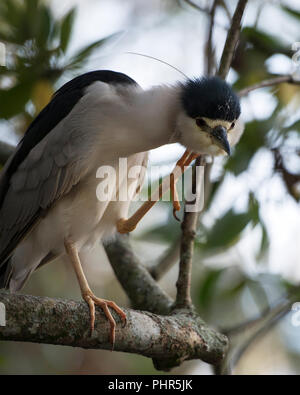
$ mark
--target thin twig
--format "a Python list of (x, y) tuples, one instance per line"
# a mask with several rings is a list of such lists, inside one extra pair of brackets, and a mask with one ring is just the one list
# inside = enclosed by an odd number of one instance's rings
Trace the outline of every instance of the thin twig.
[(221, 329), (221, 332), (225, 334), (230, 337), (238, 335), (243, 332), (249, 329), (250, 329), (264, 320), (269, 315), (276, 310), (277, 311), (279, 307), (286, 303), (287, 297), (287, 295), (281, 297), (278, 301), (272, 304), (272, 306), (268, 306), (260, 313), (253, 317), (252, 317), (241, 323), (228, 328)]
[(241, 20), (248, 0), (239, 0), (232, 19), (231, 26), (228, 33), (224, 47), (222, 55), (218, 72), (218, 76), (225, 79), (229, 71), (232, 61), (234, 53), (235, 48), (238, 41), (240, 29), (241, 29)]
[[(288, 313), (290, 312), (293, 304), (299, 300), (300, 292), (299, 284), (288, 291), (289, 292), (279, 298), (276, 302), (272, 303), (272, 306), (268, 306), (260, 315), (252, 318), (243, 323), (222, 331), (225, 334), (230, 338), (231, 346), (227, 354), (226, 359), (222, 361), (220, 366), (216, 367), (216, 374), (230, 374), (243, 355), (253, 343), (256, 340), (267, 333), (274, 325)], [(249, 336), (242, 341), (237, 340), (245, 333)], [(234, 340), (237, 345), (232, 345)]]
[(248, 95), (250, 92), (261, 88), (268, 87), (276, 85), (283, 83), (290, 83), (300, 85), (300, 80), (295, 80), (293, 76), (291, 75), (284, 75), (273, 78), (264, 80), (260, 82), (247, 87), (243, 89), (238, 92), (239, 96), (242, 97)]
[[(199, 216), (199, 212), (189, 212), (185, 209), (183, 222), (182, 223), (182, 232), (180, 250), (180, 257), (179, 272), (178, 279), (176, 284), (177, 288), (176, 304), (176, 308), (191, 308), (192, 304), (190, 293), (191, 283), (192, 259), (193, 255), (194, 243), (196, 232), (197, 221)], [(196, 159), (194, 170), (198, 166), (205, 166), (205, 158), (201, 156)], [(197, 171), (194, 171), (193, 181), (192, 186), (194, 191), (198, 190), (197, 189), (197, 183), (201, 180), (197, 180), (195, 175)]]
[[(172, 246), (168, 250), (157, 264), (152, 266), (149, 271), (153, 278), (157, 281), (161, 279), (168, 271), (173, 266), (177, 263), (179, 259), (180, 245), (180, 240), (176, 240)], [(210, 181), (210, 175), (213, 163), (213, 161), (210, 163), (206, 163), (204, 171), (204, 206), (199, 215), (199, 219), (205, 210), (208, 201), (212, 190), (212, 185)]]
[[(210, 14), (210, 10), (209, 7), (205, 8), (205, 7), (198, 6), (197, 4), (190, 0), (178, 0), (178, 4), (181, 6), (184, 3), (188, 4), (196, 10), (202, 13), (204, 13), (208, 15)], [(229, 27), (224, 24), (217, 21), (216, 20), (214, 24), (223, 30), (227, 31), (228, 28)], [(229, 15), (228, 12), (229, 11), (225, 9), (226, 15)], [(223, 3), (223, 0), (220, 0), (221, 3)], [(229, 19), (231, 20), (231, 16)], [(223, 4), (222, 5), (223, 7)]]
[(226, 3), (224, 0), (220, 0), (220, 4), (223, 8), (229, 21), (231, 21), (231, 15)]
[(213, 35), (215, 18), (215, 14), (217, 6), (220, 0), (214, 0), (212, 7), (209, 14), (209, 21), (208, 36), (206, 46), (206, 74), (208, 75), (212, 75), (215, 67), (215, 52), (213, 46), (213, 39), (212, 41)]
[(202, 7), (195, 3), (191, 0), (184, 0), (184, 2), (192, 7), (198, 11), (206, 13), (207, 13), (210, 11), (206, 8)]
[(180, 246), (180, 240), (176, 240), (172, 246), (170, 247), (157, 264), (153, 265), (149, 270), (150, 273), (153, 278), (157, 281), (162, 278), (164, 274), (168, 272), (168, 271), (174, 264), (178, 262), (179, 258)]
[(283, 318), (290, 312), (293, 301), (285, 301), (280, 308), (277, 308), (271, 311), (270, 316), (262, 322), (260, 326), (256, 329), (240, 347), (235, 348), (234, 353), (233, 351), (232, 356), (228, 361), (229, 362), (223, 364), (222, 374), (224, 375), (231, 374), (234, 369), (244, 354), (249, 348), (253, 343), (266, 334)]
[[(177, 286), (176, 307), (181, 308), (192, 308), (192, 303), (190, 293), (191, 279), (192, 261), (195, 235), (196, 231), (196, 226), (199, 213), (190, 213), (185, 211), (182, 226), (182, 232), (180, 256), (179, 274), (176, 286)], [(232, 18), (231, 26), (228, 33), (222, 55), (218, 75), (223, 79), (225, 79), (229, 70), (233, 57), (234, 50), (238, 39), (241, 26), (241, 21), (247, 0), (239, 0), (234, 14)], [(200, 157), (199, 162), (205, 163), (205, 158)], [(195, 187), (194, 180), (192, 185)], [(215, 2), (215, 8), (217, 3)]]

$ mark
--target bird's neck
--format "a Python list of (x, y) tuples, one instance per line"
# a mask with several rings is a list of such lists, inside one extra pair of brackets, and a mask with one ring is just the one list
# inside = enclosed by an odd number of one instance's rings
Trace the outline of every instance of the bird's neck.
[(143, 150), (146, 151), (176, 141), (175, 130), (175, 124), (179, 108), (179, 96), (177, 87), (167, 86), (159, 86), (143, 91), (137, 91), (134, 100), (134, 106), (131, 107), (135, 114), (130, 118), (134, 120), (134, 129), (138, 136), (138, 143), (141, 148), (141, 141), (142, 139)]

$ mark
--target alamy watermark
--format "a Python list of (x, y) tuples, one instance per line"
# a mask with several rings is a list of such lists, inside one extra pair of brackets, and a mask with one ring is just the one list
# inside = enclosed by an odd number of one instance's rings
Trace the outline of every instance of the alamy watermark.
[[(113, 201), (125, 202), (128, 201), (145, 201), (149, 200), (156, 201), (158, 200), (167, 201), (172, 201), (171, 188), (171, 176), (162, 176), (167, 173), (166, 166), (151, 166), (147, 168), (141, 165), (128, 166), (127, 158), (120, 158), (117, 167), (109, 166), (100, 166), (95, 174), (99, 181), (96, 191), (97, 199), (102, 202)], [(202, 210), (204, 203), (204, 166), (195, 166), (193, 171), (191, 167), (184, 168), (184, 177), (181, 177), (182, 173), (182, 169), (178, 165), (173, 171), (174, 179), (176, 182), (176, 188), (178, 195), (178, 201), (186, 201), (185, 209), (189, 212), (197, 212)], [(148, 193), (140, 193), (141, 183), (142, 178), (146, 178), (143, 184)], [(196, 183), (193, 183), (193, 177), (196, 177)], [(193, 184), (197, 186), (193, 191)]]
[(291, 324), (295, 327), (299, 327), (300, 325), (300, 302), (297, 302), (292, 305), (291, 309), (293, 312), (292, 316), (291, 317)]
[(6, 45), (2, 42), (0, 42), (0, 66), (4, 66), (5, 68), (6, 64)]
[(292, 55), (292, 60), (296, 66), (299, 66), (300, 64), (300, 42), (294, 42), (292, 45), (291, 49), (296, 52)]
[(0, 327), (2, 326), (6, 326), (6, 309), (4, 303), (0, 302)]

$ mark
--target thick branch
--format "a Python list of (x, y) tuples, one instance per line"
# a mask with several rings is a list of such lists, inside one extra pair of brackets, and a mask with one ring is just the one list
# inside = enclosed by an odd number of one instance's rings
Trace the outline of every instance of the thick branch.
[(240, 31), (241, 27), (241, 20), (248, 0), (239, 0), (232, 19), (231, 26), (228, 33), (222, 55), (218, 72), (218, 76), (225, 79), (229, 71), (233, 57), (235, 48), (238, 41)]
[[(223, 358), (227, 345), (226, 337), (217, 333), (205, 325), (201, 319), (189, 313), (177, 312), (170, 316), (161, 316), (151, 313), (124, 309), (127, 315), (127, 325), (122, 329), (117, 317), (114, 313), (117, 323), (115, 350), (125, 352), (136, 353), (147, 357), (154, 358), (156, 367), (165, 370), (178, 365), (185, 360), (194, 359), (201, 359), (209, 363), (215, 364)], [(87, 306), (84, 302), (78, 302), (23, 295), (11, 294), (1, 292), (0, 301), (6, 305), (6, 327), (0, 327), (0, 340), (21, 341), (79, 347), (90, 349), (112, 349), (109, 340), (109, 324), (101, 310), (97, 308), (95, 331), (91, 337), (89, 333), (89, 314)]]
[(260, 82), (247, 87), (243, 89), (238, 92), (239, 96), (242, 97), (247, 95), (252, 91), (260, 88), (273, 86), (276, 85), (283, 83), (290, 83), (300, 85), (300, 81), (299, 80), (295, 80), (292, 75), (282, 75), (284, 76), (280, 76), (273, 78), (264, 80)]
[(115, 273), (123, 288), (133, 304), (135, 308), (141, 309), (160, 314), (167, 314), (170, 312), (173, 305), (173, 300), (163, 291), (152, 277), (148, 270), (142, 265), (134, 254), (129, 243), (129, 239), (127, 235), (121, 235), (116, 238), (114, 242), (105, 246), (105, 249), (111, 264)]

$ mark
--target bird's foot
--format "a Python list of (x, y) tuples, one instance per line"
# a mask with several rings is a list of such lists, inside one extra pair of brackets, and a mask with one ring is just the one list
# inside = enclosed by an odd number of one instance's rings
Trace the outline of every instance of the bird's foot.
[(95, 305), (100, 306), (110, 323), (110, 342), (112, 345), (112, 349), (113, 351), (115, 340), (115, 333), (116, 323), (109, 309), (109, 307), (116, 311), (116, 312), (120, 317), (125, 327), (126, 323), (126, 314), (112, 301), (107, 300), (96, 297), (93, 293), (89, 293), (83, 296), (83, 298), (88, 304), (90, 312), (90, 322), (91, 334), (93, 333), (95, 321)]

